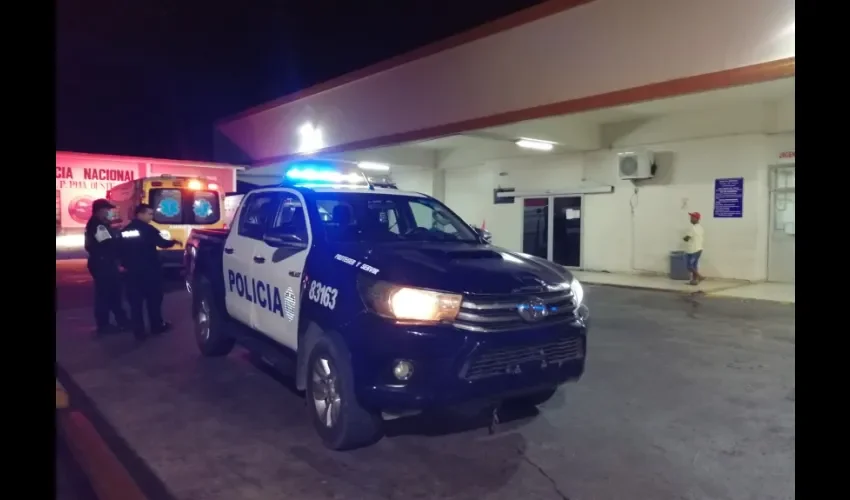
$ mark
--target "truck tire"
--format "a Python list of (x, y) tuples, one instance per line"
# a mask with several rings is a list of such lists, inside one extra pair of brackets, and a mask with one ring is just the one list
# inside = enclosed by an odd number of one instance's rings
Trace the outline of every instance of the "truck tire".
[(553, 398), (557, 392), (557, 387), (547, 389), (515, 398), (505, 401), (505, 404), (517, 408), (527, 408), (539, 406), (547, 402)]
[(235, 339), (227, 334), (227, 320), (223, 317), (213, 301), (211, 289), (207, 281), (201, 281), (198, 288), (195, 292), (198, 296), (197, 303), (194, 309), (194, 324), (195, 338), (200, 352), (207, 357), (217, 357), (229, 355), (235, 344)]
[(307, 408), (314, 426), (325, 446), (333, 450), (348, 450), (369, 445), (378, 441), (382, 434), (382, 420), (379, 414), (364, 409), (356, 399), (351, 366), (346, 347), (335, 344), (329, 337), (322, 337), (315, 345), (309, 355), (306, 390)]

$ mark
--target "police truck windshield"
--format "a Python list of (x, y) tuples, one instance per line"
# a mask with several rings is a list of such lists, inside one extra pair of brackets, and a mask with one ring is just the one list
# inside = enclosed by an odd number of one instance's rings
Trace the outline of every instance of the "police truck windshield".
[(395, 194), (369, 193), (338, 193), (316, 193), (312, 195), (318, 211), (322, 216), (323, 227), (327, 240), (331, 242), (386, 242), (409, 241), (460, 242), (478, 243), (479, 239), (469, 226), (442, 204), (433, 199)]
[(212, 224), (220, 219), (220, 206), (218, 193), (213, 191), (169, 188), (156, 188), (150, 190), (149, 199), (154, 209), (154, 221), (161, 224)]

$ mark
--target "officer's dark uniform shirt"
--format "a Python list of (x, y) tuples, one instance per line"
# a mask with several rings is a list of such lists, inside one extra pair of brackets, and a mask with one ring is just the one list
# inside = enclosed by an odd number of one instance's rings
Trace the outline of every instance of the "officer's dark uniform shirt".
[(144, 273), (159, 269), (160, 265), (157, 248), (172, 248), (177, 242), (162, 238), (159, 231), (154, 226), (134, 218), (121, 232), (121, 251), (123, 266), (132, 274)]
[(111, 229), (109, 224), (92, 215), (88, 221), (85, 228), (85, 236), (84, 247), (89, 256), (88, 260), (90, 265), (99, 266), (117, 266), (119, 254), (118, 241), (118, 235)]

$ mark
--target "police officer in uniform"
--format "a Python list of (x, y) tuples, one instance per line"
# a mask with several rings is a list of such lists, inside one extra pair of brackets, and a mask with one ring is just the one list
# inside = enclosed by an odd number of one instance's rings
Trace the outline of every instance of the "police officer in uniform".
[(135, 218), (121, 231), (122, 262), (127, 272), (127, 292), (130, 305), (131, 320), (134, 335), (139, 339), (145, 338), (145, 329), (143, 310), (146, 305), (151, 333), (155, 334), (164, 333), (171, 325), (163, 320), (161, 310), (163, 295), (162, 273), (157, 248), (168, 248), (183, 244), (177, 240), (166, 240), (160, 235), (160, 231), (150, 224), (154, 213), (153, 208), (147, 204), (140, 204), (135, 210)]
[[(92, 205), (92, 215), (85, 226), (85, 249), (88, 254), (87, 267), (94, 280), (94, 313), (98, 334), (114, 333), (128, 326), (127, 317), (121, 302), (121, 288), (119, 266), (119, 247), (118, 234), (110, 228), (109, 211), (115, 206), (105, 199), (96, 199)], [(110, 322), (110, 312), (114, 316), (117, 323), (117, 327)]]

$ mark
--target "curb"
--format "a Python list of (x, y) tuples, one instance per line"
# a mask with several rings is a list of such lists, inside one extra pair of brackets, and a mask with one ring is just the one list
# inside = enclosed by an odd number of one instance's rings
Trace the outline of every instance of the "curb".
[(69, 399), (67, 393), (64, 388), (57, 379), (56, 382), (56, 410), (68, 408), (69, 404)]
[(603, 283), (588, 281), (582, 281), (583, 284), (600, 287), (610, 287), (624, 289), (651, 291), (664, 293), (677, 294), (683, 296), (697, 296), (705, 298), (731, 300), (735, 300), (745, 302), (765, 302), (767, 303), (796, 306), (795, 301), (778, 300), (767, 298), (741, 297), (729, 296), (719, 296), (718, 293), (743, 287), (749, 285), (747, 284), (726, 286), (709, 291), (694, 289), (694, 291), (665, 289), (639, 285), (631, 285)]
[(604, 287), (611, 287), (623, 289), (641, 290), (684, 295), (698, 295), (709, 296), (714, 293), (737, 288), (744, 285), (733, 285), (726, 287), (716, 289), (709, 292), (695, 288), (692, 290), (684, 290), (668, 289), (639, 285), (632, 285), (605, 283), (586, 281), (582, 281), (583, 284)]
[(69, 409), (60, 409), (57, 416), (58, 426), (73, 456), (87, 477), (95, 493), (99, 500), (148, 500), (127, 471), (105, 443), (89, 420), (81, 412)]
[(55, 366), (56, 376), (57, 406), (56, 412), (57, 438), (63, 441), (99, 500), (176, 500), (174, 495), (162, 481), (122, 438), (68, 373), (57, 362)]

